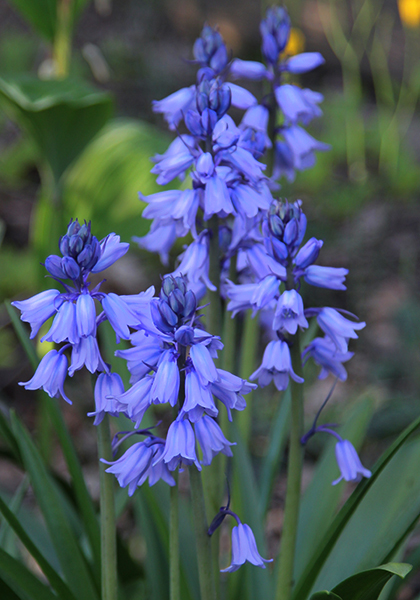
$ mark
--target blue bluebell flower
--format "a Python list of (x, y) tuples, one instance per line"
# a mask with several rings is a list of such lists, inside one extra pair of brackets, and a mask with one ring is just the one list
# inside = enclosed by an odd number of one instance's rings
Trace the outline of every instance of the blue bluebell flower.
[(64, 383), (67, 373), (68, 362), (66, 356), (62, 353), (55, 350), (51, 350), (43, 357), (38, 366), (33, 377), (27, 382), (21, 382), (18, 384), (23, 386), (28, 390), (34, 390), (42, 388), (51, 398), (60, 396), (71, 405), (71, 401), (64, 392)]
[(304, 313), (303, 301), (297, 290), (291, 289), (293, 290), (287, 290), (282, 293), (277, 303), (274, 317), (272, 327), (276, 331), (284, 331), (292, 335), (296, 333), (298, 327), (304, 328), (308, 328), (308, 323)]
[(336, 458), (341, 474), (341, 476), (336, 480), (332, 482), (334, 486), (344, 479), (347, 482), (359, 482), (363, 477), (370, 478), (371, 476), (371, 471), (363, 467), (359, 457), (354, 447), (350, 441), (342, 439), (343, 440), (337, 442), (335, 449)]
[(189, 466), (194, 464), (200, 472), (201, 466), (196, 453), (196, 442), (194, 432), (191, 424), (188, 419), (176, 419), (170, 426), (166, 438), (165, 448), (160, 458), (154, 464), (154, 465), (161, 461), (165, 463), (170, 471), (173, 471), (181, 465)]
[(319, 375), (319, 379), (325, 379), (330, 373), (342, 381), (347, 380), (347, 372), (342, 363), (346, 362), (351, 359), (354, 353), (346, 351), (347, 352), (340, 352), (337, 348), (336, 344), (328, 337), (321, 338), (317, 337), (305, 348), (302, 355), (305, 363), (310, 356), (315, 363), (322, 367)]
[(99, 425), (102, 421), (106, 413), (117, 417), (121, 411), (120, 404), (116, 401), (116, 397), (122, 395), (124, 392), (124, 386), (121, 377), (116, 373), (100, 373), (96, 381), (94, 390), (95, 410), (96, 411), (88, 413), (88, 416), (95, 416), (94, 425)]
[(304, 277), (305, 281), (314, 286), (339, 290), (346, 290), (346, 286), (343, 284), (348, 273), (348, 269), (344, 268), (327, 267), (315, 265), (309, 265), (304, 272)]
[(204, 415), (194, 423), (194, 427), (196, 438), (200, 446), (203, 455), (202, 464), (206, 466), (211, 464), (212, 459), (219, 453), (221, 452), (230, 458), (233, 453), (229, 446), (236, 445), (236, 443), (229, 442), (225, 437), (220, 427), (214, 419), (206, 415)]
[(355, 322), (347, 319), (335, 309), (328, 307), (323, 307), (316, 315), (318, 324), (324, 332), (334, 343), (339, 351), (343, 353), (347, 352), (348, 348), (348, 338), (357, 339), (358, 337), (356, 331), (364, 328), (366, 324), (365, 322)]
[(111, 465), (106, 471), (115, 475), (121, 487), (128, 487), (128, 492), (129, 496), (133, 495), (137, 487), (141, 486), (149, 477), (149, 485), (152, 486), (160, 479), (164, 480), (169, 486), (174, 486), (175, 482), (166, 465), (160, 461), (164, 445), (164, 440), (151, 436), (140, 442), (133, 444), (117, 461), (108, 461), (102, 458), (103, 463)]
[(272, 562), (273, 559), (265, 559), (261, 557), (258, 551), (254, 535), (249, 525), (238, 522), (240, 523), (232, 528), (232, 557), (231, 564), (228, 568), (220, 570), (223, 572), (233, 572), (237, 570), (247, 561), (256, 566), (262, 568), (266, 568), (265, 563)]
[(260, 366), (250, 377), (251, 380), (258, 378), (258, 382), (261, 387), (265, 387), (273, 380), (276, 387), (279, 391), (287, 389), (290, 377), (298, 383), (303, 383), (303, 379), (297, 375), (292, 368), (290, 352), (287, 342), (279, 340), (269, 342), (264, 352), (262, 362)]

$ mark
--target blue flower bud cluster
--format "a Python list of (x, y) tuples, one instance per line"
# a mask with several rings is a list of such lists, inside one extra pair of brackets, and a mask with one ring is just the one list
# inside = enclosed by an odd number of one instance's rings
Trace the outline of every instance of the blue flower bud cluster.
[[(195, 85), (180, 90), (153, 104), (153, 111), (163, 113), (171, 129), (179, 134), (164, 154), (154, 156), (152, 172), (157, 176), (157, 184), (166, 185), (175, 179), (189, 177), (191, 186), (181, 190), (167, 190), (147, 196), (140, 194), (140, 198), (148, 204), (143, 213), (144, 217), (153, 220), (147, 236), (134, 239), (141, 247), (160, 254), (162, 262), (167, 263), (170, 250), (177, 238), (192, 233), (193, 241), (181, 257), (174, 275), (184, 274), (197, 297), (203, 296), (207, 288), (213, 291), (220, 283), (209, 279), (209, 245), (211, 236), (217, 235), (215, 222), (207, 222), (217, 216), (222, 237), (226, 243), (221, 261), (222, 269), (228, 269), (229, 261), (241, 247), (252, 244), (252, 232), (272, 203), (271, 189), (276, 189), (275, 180), (285, 173), (290, 179), (295, 169), (306, 169), (314, 163), (314, 149), (324, 150), (328, 147), (316, 141), (299, 126), (322, 114), (318, 106), (323, 96), (307, 89), (303, 90), (282, 80), (287, 74), (304, 73), (323, 63), (320, 53), (306, 53), (283, 60), (283, 53), (289, 39), (290, 22), (286, 9), (277, 7), (269, 10), (261, 25), (263, 55), (267, 64), (236, 59), (229, 62), (226, 47), (219, 32), (206, 25), (194, 46), (194, 63), (199, 66)], [(274, 171), (270, 180), (264, 173), (266, 165), (259, 161), (272, 143), (267, 132), (270, 110), (283, 113), (283, 123), (276, 133)], [(227, 80), (229, 76), (234, 78), (267, 79), (273, 89), (261, 105), (249, 91)], [(238, 127), (227, 111), (232, 106), (246, 111)], [(180, 133), (178, 128), (182, 120), (189, 133)]]
[(248, 109), (242, 123), (266, 134), (269, 111), (279, 110), (283, 116), (283, 123), (277, 128), (274, 146), (274, 166), (272, 178), (274, 183), (284, 175), (291, 183), (295, 177), (295, 171), (308, 169), (315, 164), (315, 151), (327, 151), (330, 145), (317, 141), (298, 124), (307, 125), (313, 118), (321, 116), (322, 112), (318, 105), (323, 99), (322, 94), (290, 84), (287, 78), (291, 75), (299, 75), (310, 71), (324, 63), (322, 55), (317, 52), (306, 52), (288, 58), (285, 51), (289, 39), (291, 27), (290, 19), (285, 8), (276, 6), (268, 9), (265, 17), (260, 24), (260, 30), (262, 37), (262, 54), (266, 64), (255, 61), (245, 61), (235, 58), (230, 67), (232, 77), (253, 80), (267, 80), (271, 86), (271, 93), (266, 97), (258, 108), (254, 106)]
[(314, 286), (337, 290), (345, 290), (344, 280), (349, 270), (343, 268), (327, 267), (314, 264), (318, 258), (323, 242), (313, 237), (303, 244), (307, 222), (299, 200), (292, 204), (279, 200), (272, 203), (261, 224), (261, 238), (248, 248), (241, 248), (240, 260), (247, 283), (235, 284), (228, 282), (227, 295), (230, 300), (228, 307), (234, 315), (239, 311), (250, 308), (255, 312), (264, 309), (270, 311), (272, 327), (278, 339), (268, 342), (261, 365), (251, 376), (251, 380), (257, 378), (262, 387), (273, 381), (279, 391), (287, 388), (290, 377), (301, 384), (304, 380), (293, 371), (289, 346), (298, 329), (307, 329), (309, 317), (315, 317), (319, 327), (325, 335), (314, 339), (302, 352), (305, 363), (310, 357), (322, 368), (318, 378), (323, 379), (331, 373), (343, 381), (348, 377), (344, 365), (354, 354), (348, 351), (348, 341), (358, 337), (355, 332), (365, 327), (365, 323), (347, 319), (340, 311), (330, 307), (316, 308), (304, 308), (303, 300), (299, 292), (302, 280)]
[[(139, 318), (135, 311), (129, 296), (119, 296), (112, 293), (106, 294), (100, 290), (101, 283), (91, 289), (89, 279), (90, 273), (99, 273), (114, 263), (126, 253), (129, 247), (129, 243), (121, 243), (118, 235), (112, 233), (99, 242), (91, 233), (91, 223), (81, 225), (77, 220), (70, 222), (66, 234), (60, 239), (59, 246), (62, 256), (50, 255), (45, 262), (45, 266), (50, 276), (62, 285), (63, 290), (53, 289), (42, 292), (26, 300), (11, 303), (22, 312), (21, 319), (31, 325), (31, 339), (35, 337), (43, 325), (53, 316), (52, 322), (48, 331), (40, 340), (64, 345), (58, 350), (54, 348), (43, 357), (34, 375), (29, 381), (21, 383), (27, 389), (33, 390), (42, 388), (52, 397), (62, 396), (67, 402), (72, 403), (64, 391), (64, 381), (68, 375), (73, 376), (75, 372), (85, 366), (91, 373), (103, 372), (109, 375), (109, 367), (102, 358), (97, 341), (97, 326), (107, 318), (115, 331), (118, 338), (128, 339), (130, 334), (129, 327), (138, 323)], [(71, 353), (70, 366), (67, 356), (67, 352)], [(97, 314), (98, 304), (102, 311)]]
[[(211, 463), (214, 456), (220, 452), (232, 457), (231, 444), (225, 437), (216, 420), (219, 412), (216, 399), (224, 406), (231, 421), (233, 410), (243, 410), (245, 406), (244, 396), (257, 386), (215, 366), (214, 359), (223, 345), (219, 337), (210, 335), (201, 327), (195, 294), (187, 288), (185, 277), (169, 275), (163, 279), (159, 297), (151, 299), (149, 305), (149, 322), (145, 319), (136, 327), (137, 331), (131, 336), (132, 348), (117, 351), (116, 355), (126, 360), (131, 376), (132, 387), (124, 392), (116, 390), (108, 396), (114, 401), (113, 407), (133, 421), (135, 430), (139, 429), (147, 410), (154, 404), (168, 404), (175, 409), (176, 416), (170, 425), (165, 440), (151, 435), (149, 430), (145, 430), (146, 439), (136, 443), (111, 465), (108, 471), (115, 474), (122, 487), (129, 485), (129, 495), (149, 477), (149, 484), (162, 477), (170, 486), (175, 484), (170, 472), (180, 467), (194, 465), (198, 470)], [(203, 457), (199, 459), (198, 446)]]

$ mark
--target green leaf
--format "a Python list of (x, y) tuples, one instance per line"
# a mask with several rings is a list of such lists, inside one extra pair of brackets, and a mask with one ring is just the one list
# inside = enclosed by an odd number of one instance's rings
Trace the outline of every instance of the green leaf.
[(324, 591), (317, 592), (311, 596), (310, 600), (342, 600), (339, 596), (332, 592), (324, 590)]
[(47, 587), (20, 562), (9, 555), (0, 548), (0, 580), (2, 580), (15, 592), (17, 596), (23, 600), (57, 600), (57, 596), (52, 593), (48, 587)]
[[(254, 533), (259, 553), (265, 558), (268, 558), (264, 536), (264, 529), (262, 517), (258, 509), (259, 504), (258, 485), (256, 481), (249, 453), (244, 444), (238, 429), (233, 422), (231, 438), (237, 444), (235, 448), (235, 466), (232, 499), (234, 510), (240, 514), (242, 520), (250, 526)], [(244, 595), (249, 598), (271, 598), (272, 579), (269, 569), (256, 569), (249, 565), (244, 565), (242, 575), (232, 578), (232, 587), (243, 584), (246, 580)], [(231, 596), (238, 594), (238, 590), (229, 594)], [(240, 597), (245, 597), (241, 591)]]
[(43, 515), (52, 541), (54, 545), (65, 578), (75, 596), (80, 600), (91, 600), (98, 599), (98, 595), (79, 544), (69, 522), (67, 513), (61, 495), (58, 490), (55, 483), (50, 476), (42, 459), (37, 449), (24, 426), (20, 423), (16, 416), (12, 414), (12, 427), (21, 452), (25, 468), (28, 472), (34, 492)]
[(379, 476), (411, 434), (420, 426), (420, 418), (418, 418), (401, 434), (380, 458), (373, 469), (371, 478), (360, 483), (338, 514), (324, 536), (319, 545), (317, 553), (309, 563), (302, 576), (297, 582), (296, 586), (293, 593), (292, 600), (298, 600), (307, 598), (320, 572), (327, 560), (342, 532), (357, 508), (360, 504)]
[(289, 387), (283, 395), (279, 404), (273, 423), (270, 434), (270, 442), (267, 454), (263, 460), (261, 466), (260, 490), (259, 505), (261, 516), (266, 513), (270, 499), (273, 485), (277, 473), (278, 473), (283, 452), (289, 432), (291, 393)]
[[(337, 508), (345, 488), (341, 485), (332, 486), (332, 482), (339, 475), (335, 454), (336, 439), (332, 439), (327, 442), (326, 448), (321, 458), (318, 462), (310, 484), (305, 492), (301, 503), (296, 550), (296, 559), (294, 577), (298, 581), (310, 559), (318, 552), (319, 540), (333, 519)], [(374, 409), (374, 401), (365, 395), (356, 401), (350, 413), (346, 418), (342, 415), (342, 419), (345, 424), (340, 430), (340, 434), (344, 439), (349, 439), (358, 451), (364, 439), (366, 430)]]
[(0, 78), (0, 100), (12, 119), (29, 132), (50, 166), (57, 183), (65, 170), (79, 155), (86, 146), (99, 131), (110, 117), (112, 112), (112, 101), (110, 96), (82, 82), (73, 79), (43, 81), (31, 75), (21, 75), (13, 77)]
[[(164, 152), (170, 141), (170, 137), (156, 128), (142, 121), (131, 119), (116, 119), (109, 122), (83, 153), (66, 174), (64, 180), (63, 200), (67, 219), (77, 217), (81, 219), (91, 220), (94, 225), (94, 232), (98, 239), (105, 236), (111, 231), (117, 231), (123, 240), (130, 240), (131, 236), (141, 236), (146, 234), (152, 221), (142, 218), (141, 214), (145, 204), (139, 201), (138, 192), (147, 195), (167, 189), (156, 184), (156, 178), (150, 171), (152, 164), (149, 158), (157, 152)], [(175, 182), (171, 182), (170, 187), (174, 187)]]
[(383, 588), (392, 576), (396, 575), (403, 579), (412, 569), (411, 565), (403, 563), (387, 563), (376, 568), (360, 572), (348, 578), (333, 588), (332, 592), (337, 595), (343, 600), (377, 600)]
[(29, 552), (36, 561), (53, 588), (54, 588), (62, 600), (75, 600), (75, 596), (71, 592), (67, 586), (55, 570), (48, 562), (29, 537), (16, 516), (9, 508), (0, 496), (0, 510), (7, 522), (19, 538)]
[(420, 514), (420, 481), (416, 475), (420, 458), (420, 437), (415, 437), (404, 445), (393, 458), (366, 494), (339, 537), (332, 552), (325, 563), (315, 583), (314, 589), (330, 589), (339, 582), (355, 573), (395, 559), (395, 555), (402, 543), (403, 537), (411, 531)]
[[(37, 32), (49, 41), (52, 42), (55, 36), (57, 23), (57, 0), (9, 0), (20, 12), (23, 16), (34, 28)], [(73, 20), (75, 19), (88, 0), (73, 0), (71, 4)]]

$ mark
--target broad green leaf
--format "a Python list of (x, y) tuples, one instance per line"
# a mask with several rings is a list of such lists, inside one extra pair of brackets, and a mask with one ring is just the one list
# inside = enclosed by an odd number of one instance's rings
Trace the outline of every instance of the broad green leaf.
[(372, 472), (371, 478), (360, 483), (337, 515), (320, 542), (316, 556), (312, 559), (297, 583), (292, 596), (292, 600), (302, 600), (307, 598), (319, 574), (331, 553), (342, 532), (360, 504), (366, 495), (385, 468), (414, 431), (420, 426), (420, 418), (418, 418), (399, 436), (377, 462)]
[[(31, 24), (38, 33), (51, 42), (54, 40), (57, 24), (57, 7), (58, 3), (64, 0), (9, 0), (9, 2), (17, 8), (25, 19)], [(70, 0), (72, 15), (72, 19), (74, 20), (87, 2), (89, 0)]]
[[(76, 217), (92, 221), (92, 229), (98, 239), (105, 236), (111, 231), (116, 231), (127, 242), (133, 236), (144, 236), (149, 229), (151, 221), (142, 218), (141, 214), (145, 204), (139, 201), (138, 192), (148, 195), (166, 189), (156, 183), (156, 176), (150, 173), (152, 166), (150, 157), (157, 153), (164, 152), (170, 141), (170, 137), (156, 128), (142, 121), (131, 119), (117, 119), (109, 122), (106, 126), (87, 148), (65, 175), (63, 195), (66, 218)], [(171, 187), (177, 186), (177, 182), (171, 182)]]
[(279, 470), (284, 448), (286, 443), (289, 432), (291, 392), (289, 387), (283, 395), (274, 418), (270, 433), (270, 442), (267, 454), (263, 460), (261, 466), (260, 490), (259, 505), (261, 516), (266, 513), (269, 503), (272, 489), (275, 478)]
[(49, 164), (57, 183), (66, 169), (78, 156), (111, 116), (112, 110), (112, 101), (110, 96), (82, 82), (73, 79), (43, 81), (31, 75), (21, 75), (13, 77), (0, 78), (0, 101), (12, 119), (28, 131), (37, 144), (42, 154)]
[(25, 467), (28, 473), (39, 505), (45, 520), (48, 530), (56, 551), (65, 578), (78, 600), (91, 600), (98, 599), (98, 595), (79, 544), (72, 529), (62, 497), (54, 482), (50, 476), (38, 451), (24, 427), (12, 413), (12, 425), (22, 456)]
[(420, 516), (420, 480), (416, 475), (420, 458), (420, 437), (415, 437), (404, 445), (393, 458), (370, 488), (345, 527), (336, 543), (333, 551), (328, 558), (318, 576), (313, 589), (331, 589), (340, 581), (362, 570), (372, 568), (390, 558), (393, 559), (391, 552), (395, 553), (402, 541), (401, 537), (409, 532)]
[(75, 600), (75, 596), (71, 592), (67, 586), (55, 570), (49, 563), (32, 541), (21, 524), (16, 516), (9, 508), (0, 496), (0, 511), (7, 522), (19, 538), (29, 552), (36, 561), (53, 588), (54, 588), (62, 600)]
[(44, 584), (34, 575), (20, 562), (9, 555), (0, 548), (0, 580), (4, 581), (16, 594), (21, 600), (57, 600), (57, 596), (52, 593), (48, 587)]
[(403, 563), (388, 563), (372, 569), (357, 573), (343, 581), (332, 589), (332, 593), (336, 594), (343, 600), (377, 600), (377, 599), (383, 588), (392, 576), (396, 575), (403, 579), (412, 569), (411, 565)]
[[(339, 474), (335, 454), (336, 439), (331, 437), (321, 458), (318, 462), (310, 484), (305, 492), (301, 503), (296, 550), (295, 579), (298, 580), (309, 561), (318, 551), (318, 544), (320, 539), (333, 519), (344, 490), (344, 485), (333, 486), (332, 482)], [(356, 402), (348, 416), (342, 415), (341, 419), (345, 424), (340, 430), (340, 435), (344, 438), (350, 440), (357, 450), (362, 444), (366, 430), (374, 409), (374, 404), (371, 398), (364, 395)]]

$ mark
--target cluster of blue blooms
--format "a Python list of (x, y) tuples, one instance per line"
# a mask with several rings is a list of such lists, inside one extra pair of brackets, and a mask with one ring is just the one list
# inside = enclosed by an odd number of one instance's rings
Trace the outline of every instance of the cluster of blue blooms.
[[(173, 471), (194, 465), (199, 471), (219, 453), (232, 456), (231, 447), (217, 421), (220, 408), (232, 419), (232, 411), (245, 409), (244, 396), (257, 386), (215, 366), (214, 360), (223, 346), (220, 338), (205, 331), (201, 323), (197, 301), (207, 290), (220, 290), (233, 314), (246, 309), (268, 313), (274, 338), (266, 347), (260, 367), (250, 376), (264, 386), (273, 381), (278, 390), (286, 390), (290, 377), (299, 384), (304, 380), (293, 368), (290, 349), (298, 330), (308, 328), (308, 319), (314, 317), (325, 336), (313, 339), (303, 350), (302, 361), (312, 358), (321, 368), (320, 379), (330, 374), (343, 381), (348, 377), (343, 364), (353, 356), (347, 345), (365, 325), (351, 314), (330, 307), (305, 308), (300, 291), (302, 282), (328, 289), (345, 290), (346, 269), (315, 265), (324, 242), (311, 237), (305, 244), (306, 218), (300, 203), (272, 200), (280, 177), (294, 178), (295, 171), (312, 167), (316, 150), (328, 150), (327, 145), (315, 140), (301, 127), (320, 115), (322, 95), (289, 83), (288, 75), (306, 73), (324, 62), (316, 51), (287, 58), (284, 53), (290, 34), (290, 20), (284, 7), (269, 8), (261, 26), (263, 62), (230, 60), (220, 33), (207, 25), (194, 45), (194, 62), (199, 66), (196, 84), (153, 104), (156, 112), (163, 113), (171, 129), (179, 134), (163, 155), (155, 155), (153, 171), (162, 186), (189, 174), (191, 188), (164, 191), (142, 198), (148, 204), (142, 216), (153, 220), (149, 234), (135, 241), (150, 251), (158, 252), (165, 263), (175, 239), (191, 233), (194, 239), (181, 256), (176, 270), (163, 279), (159, 297), (154, 297), (154, 288), (133, 296), (101, 292), (101, 283), (91, 288), (90, 275), (102, 272), (129, 250), (113, 232), (100, 242), (91, 234), (90, 225), (72, 221), (59, 244), (61, 255), (48, 256), (44, 264), (50, 276), (62, 285), (64, 291), (52, 289), (26, 300), (12, 303), (22, 312), (22, 320), (30, 323), (33, 339), (47, 320), (54, 316), (50, 329), (41, 340), (63, 345), (45, 354), (31, 380), (22, 384), (28, 389), (44, 389), (49, 395), (70, 401), (64, 391), (64, 380), (83, 367), (96, 374), (94, 424), (100, 424), (106, 413), (116, 416), (122, 413), (134, 423), (134, 430), (115, 442), (114, 449), (132, 435), (143, 435), (118, 460), (106, 462), (122, 487), (128, 487), (129, 496), (148, 479), (150, 486), (161, 480), (174, 486)], [(227, 506), (221, 509), (209, 529), (210, 536), (228, 514), (239, 522), (232, 532), (232, 565), (224, 571), (234, 571), (246, 561), (265, 569), (265, 561), (258, 553), (253, 533)], [(133, 347), (115, 353), (127, 361), (131, 387), (125, 392), (121, 378), (103, 361), (97, 341), (97, 327), (107, 319), (116, 333), (117, 344), (121, 338), (130, 341)], [(319, 431), (337, 437), (336, 456), (342, 479), (352, 482), (371, 475), (362, 465), (353, 446), (326, 425), (316, 427), (316, 421), (301, 443)], [(154, 434), (150, 427), (141, 429), (146, 411), (153, 405), (168, 403), (174, 416), (164, 439)], [(228, 77), (267, 81), (271, 90), (260, 104), (248, 90), (228, 81)], [(221, 281), (209, 280), (210, 242), (217, 236), (220, 245)], [(267, 149), (274, 146), (274, 166), (271, 178), (265, 176), (266, 165), (259, 161)], [(227, 113), (231, 105), (246, 111), (238, 127)], [(225, 279), (230, 260), (236, 260), (237, 284)], [(270, 140), (267, 129), (270, 116), (276, 127)], [(177, 131), (182, 120), (189, 133)]]
[[(164, 185), (179, 177), (183, 180), (188, 172), (192, 185), (189, 189), (164, 191), (140, 198), (148, 203), (142, 215), (153, 220), (149, 234), (142, 238), (134, 238), (143, 248), (159, 253), (164, 264), (168, 262), (168, 253), (177, 237), (182, 237), (191, 231), (194, 240), (180, 258), (180, 263), (174, 274), (186, 274), (190, 287), (201, 297), (208, 288), (213, 290), (221, 286), (219, 281), (209, 281), (209, 238), (219, 235), (222, 266), (226, 266), (240, 245), (249, 243), (250, 232), (272, 202), (271, 190), (277, 189), (276, 180), (285, 174), (291, 180), (295, 171), (311, 167), (315, 160), (314, 150), (328, 150), (327, 145), (313, 139), (298, 123), (305, 124), (322, 113), (318, 106), (322, 95), (283, 81), (287, 75), (306, 73), (324, 62), (320, 53), (305, 53), (283, 60), (284, 52), (290, 33), (290, 20), (285, 9), (278, 7), (268, 10), (266, 19), (261, 22), (262, 53), (267, 64), (236, 59), (229, 62), (227, 50), (220, 33), (206, 25), (194, 46), (194, 62), (199, 66), (196, 84), (178, 91), (154, 104), (154, 111), (164, 114), (170, 128), (179, 134), (164, 154), (155, 156), (152, 172), (157, 175), (157, 183)], [(261, 103), (247, 90), (227, 80), (228, 78), (267, 79), (272, 89)], [(275, 131), (275, 167), (271, 179), (265, 175), (266, 165), (259, 161), (273, 144), (267, 132), (270, 114), (274, 122), (283, 122)], [(246, 111), (238, 127), (227, 113), (231, 105)], [(226, 220), (219, 230), (212, 217)], [(182, 120), (189, 133), (180, 133), (178, 129)]]

